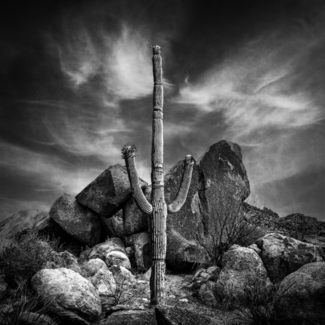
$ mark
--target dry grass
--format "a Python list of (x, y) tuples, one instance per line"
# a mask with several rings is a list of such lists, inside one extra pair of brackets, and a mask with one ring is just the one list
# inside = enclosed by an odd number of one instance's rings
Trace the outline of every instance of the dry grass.
[(58, 318), (54, 317), (49, 317), (51, 300), (42, 298), (38, 295), (32, 295), (28, 287), (24, 284), (20, 284), (11, 294), (11, 296), (5, 299), (0, 306), (0, 325), (19, 325), (24, 324), (47, 325), (54, 325), (59, 324)]
[(30, 231), (23, 235), (15, 238), (14, 238), (11, 243), (0, 252), (0, 269), (5, 276), (6, 281), (10, 287), (15, 288), (23, 286), (28, 283), (32, 276), (42, 269), (46, 262), (50, 260), (53, 250), (58, 248), (58, 241), (53, 240), (43, 237), (39, 237), (36, 232)]

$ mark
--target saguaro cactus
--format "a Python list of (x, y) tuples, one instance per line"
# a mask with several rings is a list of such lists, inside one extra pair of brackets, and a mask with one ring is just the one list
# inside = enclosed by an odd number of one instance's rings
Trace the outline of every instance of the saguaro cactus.
[(135, 162), (135, 155), (136, 149), (134, 145), (127, 145), (122, 148), (122, 156), (125, 160), (131, 186), (133, 196), (141, 210), (149, 215), (149, 228), (151, 244), (152, 264), (152, 270), (150, 282), (151, 300), (152, 305), (164, 304), (165, 300), (164, 284), (165, 278), (165, 261), (167, 244), (166, 229), (167, 212), (172, 213), (178, 212), (185, 202), (191, 181), (193, 166), (193, 160), (190, 154), (185, 157), (185, 166), (181, 185), (177, 195), (175, 201), (168, 205), (165, 203), (164, 190), (163, 157), (163, 96), (162, 73), (162, 65), (161, 50), (157, 45), (153, 47), (153, 75), (154, 79), (153, 100), (153, 125), (152, 148), (152, 167), (151, 180), (152, 182), (151, 205), (147, 200), (140, 187)]

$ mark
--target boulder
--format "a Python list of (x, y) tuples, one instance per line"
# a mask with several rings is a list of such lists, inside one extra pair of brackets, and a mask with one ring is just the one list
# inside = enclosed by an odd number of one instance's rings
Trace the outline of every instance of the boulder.
[(106, 256), (105, 261), (107, 265), (107, 266), (111, 267), (110, 266), (116, 265), (125, 267), (127, 269), (131, 269), (131, 264), (129, 259), (126, 253), (119, 251), (110, 251)]
[(249, 248), (234, 245), (223, 255), (222, 262), (222, 269), (217, 279), (215, 293), (220, 303), (226, 304), (230, 307), (240, 306), (247, 302), (247, 290), (256, 285), (262, 286), (266, 290), (271, 284), (267, 274), (267, 272), (259, 255), (253, 250)]
[(51, 299), (49, 306), (50, 310), (64, 320), (71, 323), (84, 325), (88, 325), (97, 320), (101, 313), (101, 300), (96, 290), (93, 285), (79, 274), (71, 270), (64, 268), (57, 269), (44, 269), (35, 274), (32, 278), (32, 285), (34, 290), (43, 298)]
[(172, 270), (179, 272), (184, 272), (189, 271), (193, 269), (195, 265), (206, 264), (209, 260), (206, 250), (202, 247), (194, 240), (188, 240), (182, 236), (175, 230), (171, 228), (167, 229), (167, 242), (166, 263), (167, 267)]
[(150, 268), (151, 264), (150, 247), (150, 240), (149, 233), (147, 232), (144, 232), (136, 234), (126, 237), (125, 239), (127, 246), (131, 246), (132, 250), (134, 253), (134, 257), (136, 266), (138, 271), (146, 271)]
[(58, 199), (56, 201), (52, 206), (49, 213), (51, 218), (57, 223), (69, 234), (81, 242), (86, 244), (92, 246), (100, 242), (102, 237), (101, 230), (101, 225), (100, 220), (97, 214), (87, 208), (80, 205), (75, 199), (68, 195), (66, 193)]
[[(121, 209), (124, 202), (126, 202), (131, 196), (131, 192), (130, 185), (126, 168), (118, 164), (108, 168), (102, 173), (84, 189), (76, 196), (78, 202), (96, 212), (103, 218), (108, 218), (114, 215), (117, 211)], [(147, 186), (147, 183), (140, 179), (140, 186)]]
[(112, 217), (108, 218), (101, 218), (102, 221), (106, 231), (110, 237), (121, 237), (125, 234), (123, 222), (123, 212), (124, 211), (120, 210)]
[(309, 324), (318, 325), (325, 324), (325, 314), (324, 310), (325, 302), (325, 262), (317, 262), (307, 264), (285, 277), (280, 284), (279, 288), (275, 297), (275, 310), (280, 319), (284, 319), (286, 324)]
[(83, 252), (80, 256), (79, 260), (82, 262), (91, 259), (97, 258), (101, 259), (106, 262), (107, 266), (109, 267), (113, 265), (120, 265), (130, 269), (131, 267), (130, 261), (127, 255), (125, 250), (125, 246), (123, 242), (119, 237), (113, 237), (108, 239), (104, 242), (97, 245)]
[(106, 318), (100, 321), (99, 325), (135, 325), (157, 325), (156, 317), (155, 316), (155, 312), (152, 308), (148, 310), (123, 310), (117, 311), (111, 314)]
[(92, 259), (82, 265), (82, 275), (93, 284), (98, 293), (100, 298), (101, 298), (103, 310), (107, 310), (115, 301), (116, 282), (112, 273), (108, 268), (105, 263), (105, 262), (98, 258), (96, 259)]
[[(243, 164), (240, 147), (236, 144), (223, 140), (209, 147), (207, 151), (198, 161), (194, 163), (192, 179), (187, 199), (184, 205), (179, 212), (168, 216), (167, 221), (167, 262), (170, 267), (175, 268), (188, 269), (192, 268), (194, 263), (206, 263), (206, 254), (203, 254), (200, 245), (209, 246), (213, 245), (217, 237), (224, 236), (221, 229), (223, 223), (229, 224), (230, 228), (236, 220), (240, 211), (241, 211), (242, 201), (246, 199), (250, 192), (250, 187), (245, 168)], [(165, 195), (167, 203), (172, 202), (176, 197), (182, 178), (184, 165), (184, 161), (180, 161), (165, 175)], [(179, 249), (181, 243), (182, 249)]]
[(136, 280), (133, 274), (123, 266), (114, 265), (109, 269), (112, 273), (114, 277), (115, 281), (118, 286), (125, 285), (127, 286), (135, 283), (137, 281)]
[(0, 222), (0, 240), (2, 248), (9, 243), (8, 239), (12, 238), (16, 235), (31, 229), (36, 229), (42, 231), (46, 226), (50, 218), (48, 213), (43, 211), (33, 210), (23, 210), (12, 215), (4, 220)]
[(321, 253), (322, 253), (318, 247), (311, 244), (305, 243), (290, 237), (287, 237), (277, 233), (270, 233), (256, 241), (256, 244), (261, 251), (260, 255), (267, 270), (270, 278), (272, 282), (280, 282), (285, 277), (298, 269), (305, 264), (318, 261), (322, 261)]
[[(123, 213), (124, 215), (124, 232), (126, 236), (149, 230), (148, 229), (148, 215), (140, 210), (135, 201), (132, 197), (126, 204), (125, 204)], [(146, 196), (149, 201), (150, 198), (150, 194), (148, 191)]]

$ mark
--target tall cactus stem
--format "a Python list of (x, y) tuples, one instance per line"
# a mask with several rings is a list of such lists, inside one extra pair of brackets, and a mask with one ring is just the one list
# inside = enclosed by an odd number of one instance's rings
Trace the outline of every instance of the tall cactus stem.
[[(164, 191), (163, 152), (163, 90), (162, 79), (163, 81), (161, 50), (159, 46), (156, 45), (152, 47), (153, 51), (153, 77), (154, 81), (153, 92), (152, 153), (151, 157), (152, 169), (151, 175), (152, 187), (151, 199), (152, 205), (148, 202), (141, 189), (139, 183), (135, 163), (135, 147), (131, 145), (125, 146), (122, 150), (122, 156), (125, 160), (133, 195), (137, 203), (141, 210), (149, 215), (149, 227), (151, 247), (152, 263), (152, 271), (150, 280), (151, 300), (151, 305), (161, 305), (165, 303), (165, 262), (167, 246), (166, 228), (167, 214), (167, 206), (165, 202)], [(192, 157), (189, 154), (185, 159), (185, 168), (182, 183), (175, 201), (168, 206), (168, 210), (172, 213), (177, 212), (185, 202), (190, 185), (192, 175), (193, 165)]]

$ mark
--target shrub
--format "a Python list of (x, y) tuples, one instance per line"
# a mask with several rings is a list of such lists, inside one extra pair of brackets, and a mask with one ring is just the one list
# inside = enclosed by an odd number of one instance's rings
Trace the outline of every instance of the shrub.
[[(265, 280), (259, 279), (257, 278), (256, 280), (248, 284), (244, 290), (245, 294), (245, 307), (238, 311), (236, 315), (236, 320), (240, 321), (240, 324), (255, 325), (281, 325), (286, 324), (286, 320), (279, 317), (275, 310), (274, 306), (275, 300), (275, 296), (278, 289), (279, 284), (269, 285), (266, 290), (265, 284)], [(227, 306), (223, 306), (224, 309), (227, 309)]]
[(224, 254), (232, 245), (237, 244), (241, 246), (248, 246), (264, 235), (263, 231), (255, 225), (250, 223), (247, 219), (246, 214), (243, 208), (240, 204), (234, 206), (232, 200), (230, 198), (226, 201), (219, 200), (217, 208), (214, 204), (210, 212), (213, 216), (214, 225), (210, 225), (209, 236), (207, 239), (202, 238), (197, 235), (194, 236), (195, 241), (204, 248), (210, 259), (210, 263), (214, 265), (221, 266), (222, 258)]
[(149, 298), (148, 290), (148, 286), (146, 282), (142, 281), (138, 282), (139, 281), (130, 282), (127, 276), (120, 276), (114, 277), (116, 284), (116, 288), (114, 296), (111, 300), (111, 306), (122, 305), (126, 305), (135, 303), (137, 299), (145, 298)]
[(54, 249), (57, 249), (58, 242), (44, 237), (39, 237), (35, 231), (30, 231), (23, 235), (15, 237), (9, 245), (0, 252), (0, 268), (4, 274), (7, 282), (12, 288), (16, 288), (27, 283), (31, 278), (35, 274), (45, 265), (45, 263), (51, 259), (51, 255)]

